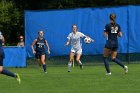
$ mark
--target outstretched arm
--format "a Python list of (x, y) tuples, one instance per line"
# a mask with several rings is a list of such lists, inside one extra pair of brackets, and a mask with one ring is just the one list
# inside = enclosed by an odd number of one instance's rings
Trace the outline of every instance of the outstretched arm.
[(91, 42), (94, 42), (94, 40), (88, 36), (85, 35), (84, 37), (86, 38), (90, 38)]

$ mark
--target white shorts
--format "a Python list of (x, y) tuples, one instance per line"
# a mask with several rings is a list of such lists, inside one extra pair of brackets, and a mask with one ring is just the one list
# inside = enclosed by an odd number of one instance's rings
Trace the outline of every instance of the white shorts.
[(82, 54), (82, 49), (80, 48), (81, 49), (77, 49), (71, 48), (71, 52), (78, 54)]

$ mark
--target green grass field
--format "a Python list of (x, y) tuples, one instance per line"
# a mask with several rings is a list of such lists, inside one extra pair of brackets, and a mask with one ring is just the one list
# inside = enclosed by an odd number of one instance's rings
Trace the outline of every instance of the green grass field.
[(128, 65), (129, 69), (129, 73), (128, 74), (124, 74), (124, 72), (122, 68), (121, 68), (117, 65), (112, 65), (110, 66), (112, 74), (111, 76), (106, 76), (105, 73), (105, 69), (103, 65), (95, 66), (84, 66), (84, 70), (80, 70), (79, 66), (75, 66), (69, 74), (67, 71), (67, 66), (54, 66), (56, 67), (50, 66), (48, 68), (48, 73), (46, 74), (43, 73), (41, 67), (36, 66), (24, 68), (7, 68), (10, 70), (14, 72), (16, 72), (20, 74), (21, 78), (22, 81), (20, 85), (18, 83), (15, 79), (2, 75), (0, 75), (0, 93), (139, 93), (140, 91), (140, 64), (130, 64)]

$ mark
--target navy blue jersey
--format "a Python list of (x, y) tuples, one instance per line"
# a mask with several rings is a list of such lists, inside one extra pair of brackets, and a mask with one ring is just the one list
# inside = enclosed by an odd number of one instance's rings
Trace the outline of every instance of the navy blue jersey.
[(40, 40), (41, 39), (37, 38), (36, 47), (36, 52), (45, 52), (45, 39), (44, 38)]
[(119, 26), (117, 23), (115, 27), (110, 23), (111, 24), (106, 24), (104, 31), (105, 32), (107, 33), (107, 38), (106, 47), (109, 48), (118, 47), (118, 34), (121, 30), (120, 26)]
[(2, 33), (0, 31), (0, 66), (3, 66), (3, 60), (5, 56), (4, 53), (2, 46)]

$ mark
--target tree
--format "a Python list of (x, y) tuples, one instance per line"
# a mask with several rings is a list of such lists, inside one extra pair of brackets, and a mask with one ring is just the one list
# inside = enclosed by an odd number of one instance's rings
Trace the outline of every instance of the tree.
[(20, 30), (22, 29), (22, 26), (20, 24), (20, 18), (22, 15), (18, 10), (15, 5), (14, 2), (9, 0), (10, 1), (6, 0), (8, 1), (5, 0), (1, 0), (3, 1), (0, 1), (0, 29), (2, 32), (5, 38), (6, 44), (7, 45), (15, 45), (16, 41), (17, 43), (17, 37), (23, 32), (17, 31)]

